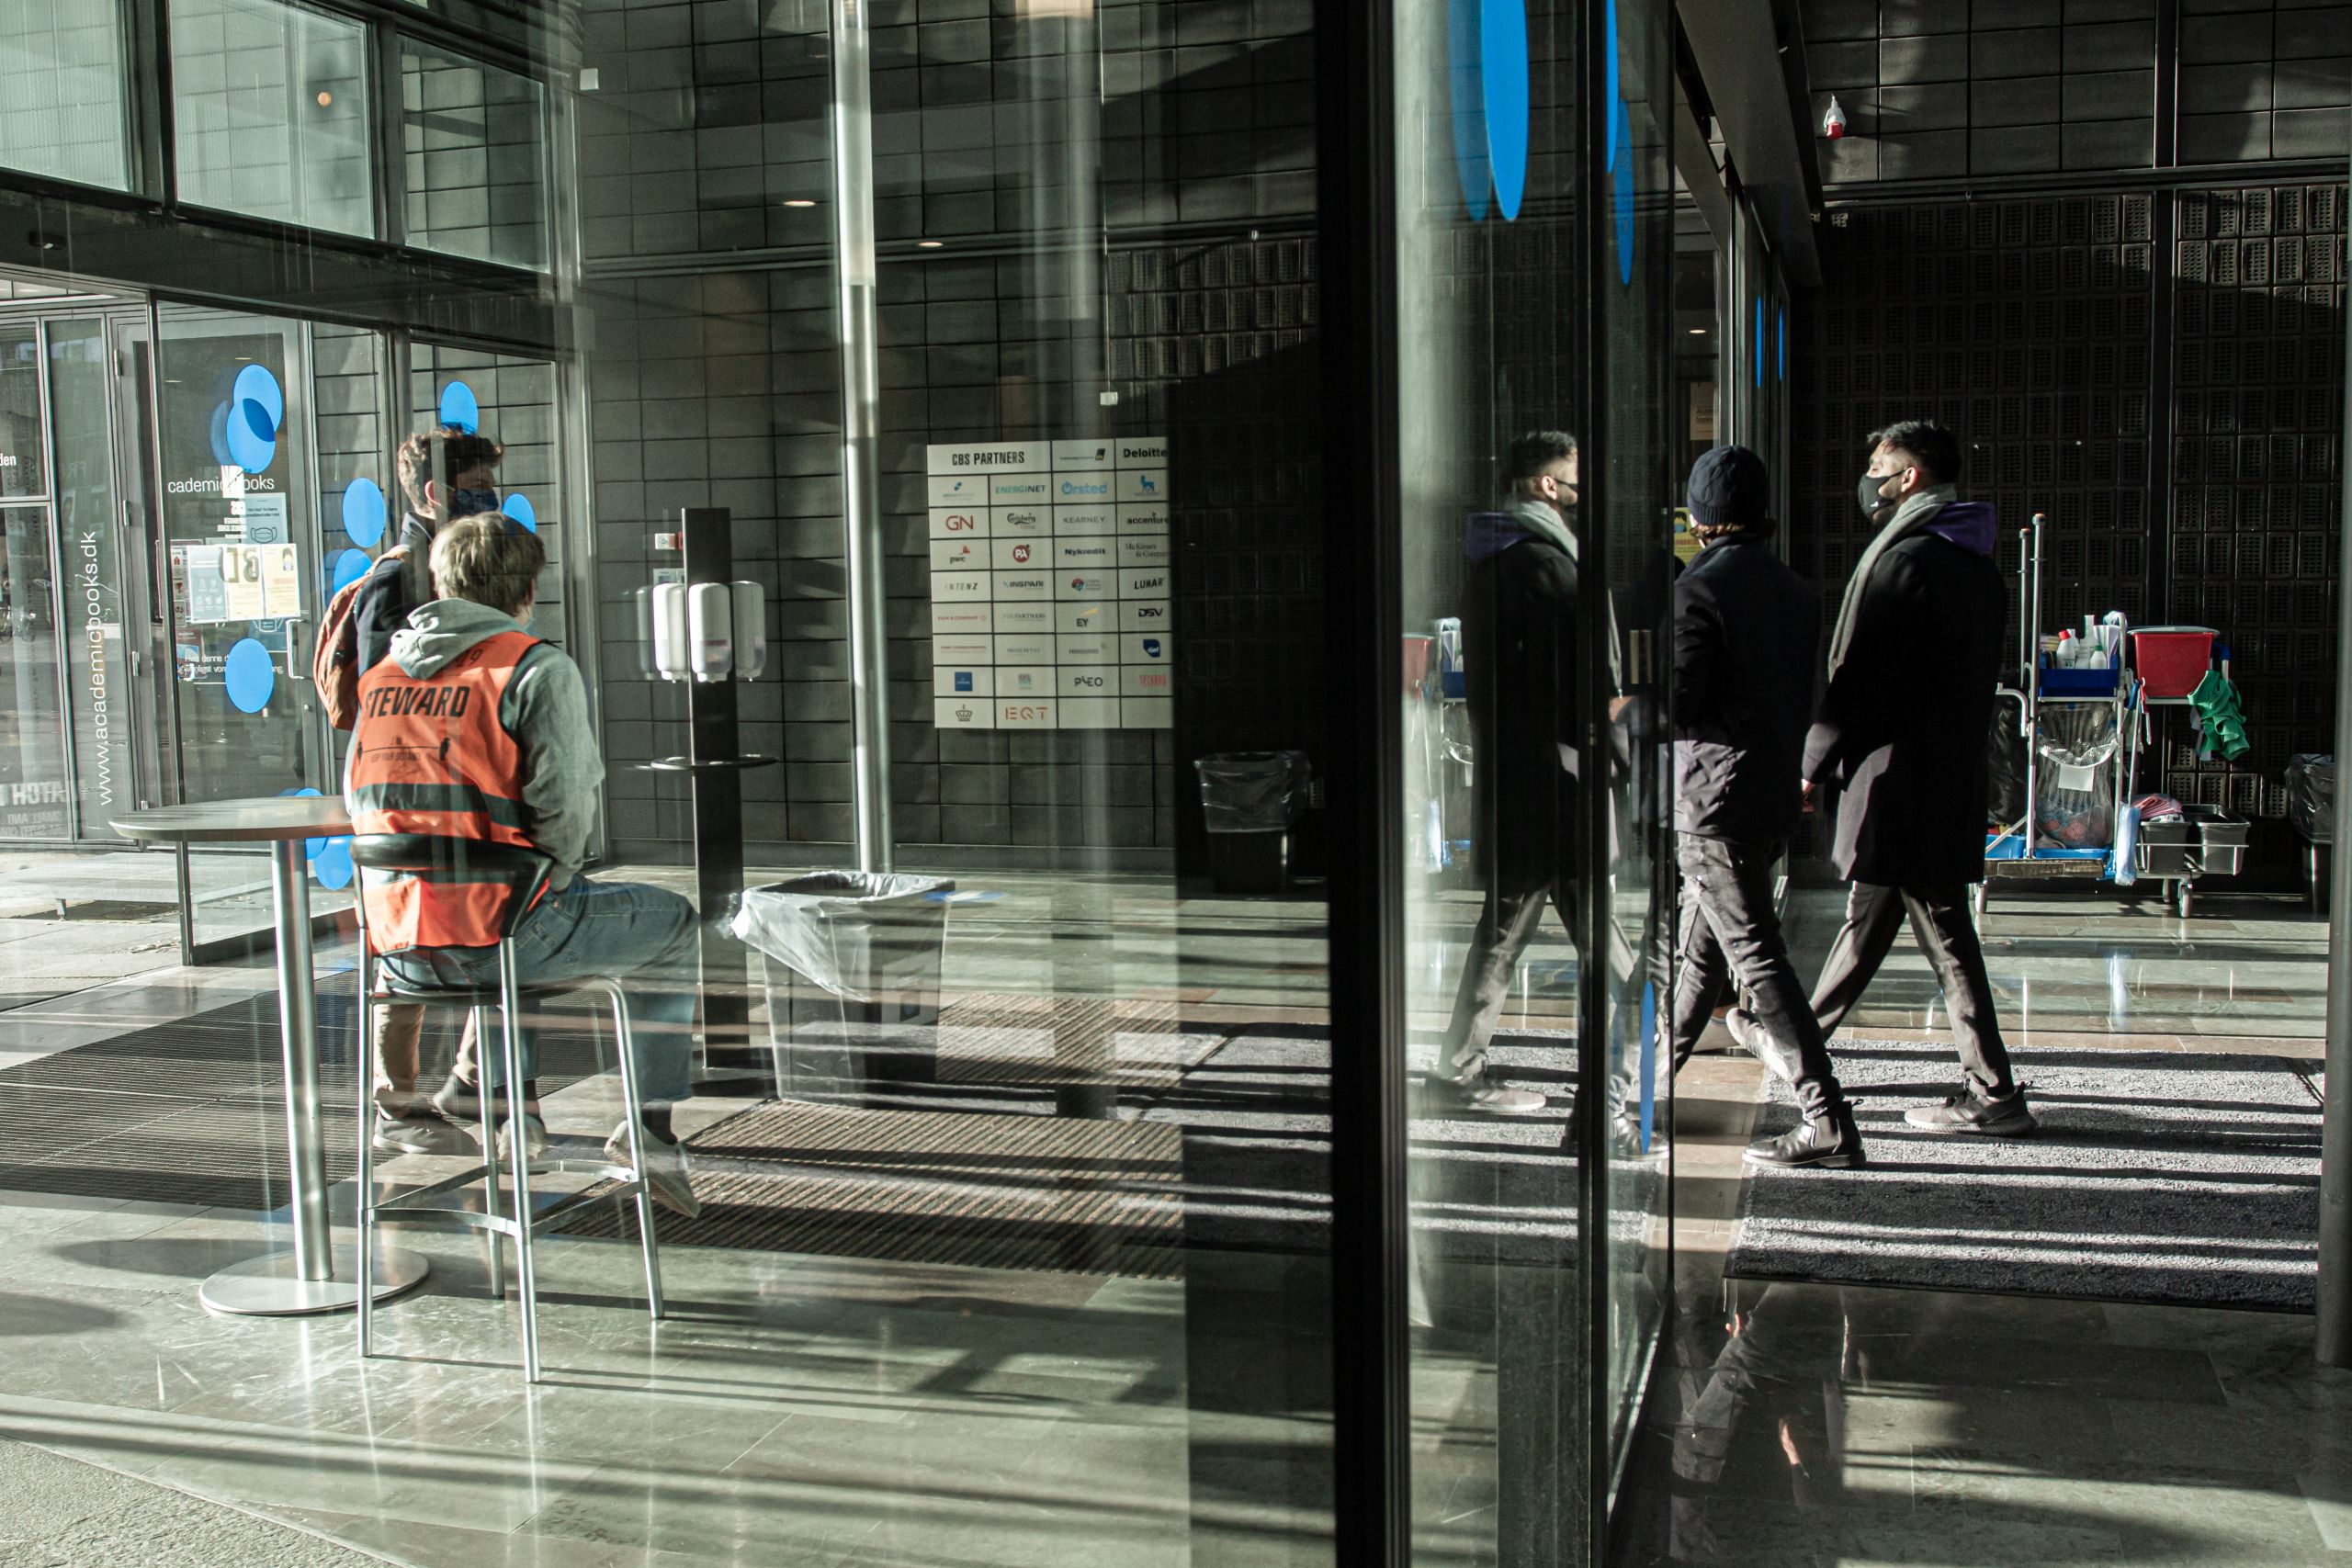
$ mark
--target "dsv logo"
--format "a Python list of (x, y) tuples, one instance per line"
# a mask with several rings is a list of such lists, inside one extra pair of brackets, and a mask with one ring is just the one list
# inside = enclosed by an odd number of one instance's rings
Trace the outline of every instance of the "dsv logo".
[[(1486, 219), (1490, 196), (1504, 220), (1515, 220), (1521, 209), (1528, 167), (1531, 122), (1530, 50), (1525, 0), (1447, 0), (1447, 48), (1455, 162), (1465, 206), (1473, 221)], [(1613, 45), (1614, 4), (1609, 14)]]

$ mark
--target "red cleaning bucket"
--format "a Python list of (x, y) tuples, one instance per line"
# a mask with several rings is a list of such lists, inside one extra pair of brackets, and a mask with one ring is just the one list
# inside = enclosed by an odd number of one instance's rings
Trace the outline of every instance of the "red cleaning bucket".
[(2211, 628), (2189, 626), (2138, 627), (2132, 632), (2134, 665), (2149, 699), (2179, 699), (2188, 697), (2211, 667), (2214, 643), (2219, 633)]

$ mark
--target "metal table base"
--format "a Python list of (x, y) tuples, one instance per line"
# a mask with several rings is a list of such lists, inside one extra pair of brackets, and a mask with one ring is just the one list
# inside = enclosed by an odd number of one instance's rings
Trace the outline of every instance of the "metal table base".
[[(247, 1315), (302, 1315), (356, 1309), (358, 1297), (356, 1248), (340, 1244), (333, 1247), (329, 1279), (305, 1278), (301, 1258), (292, 1252), (272, 1253), (224, 1268), (207, 1279), (198, 1292), (203, 1306), (216, 1314)], [(429, 1275), (429, 1264), (423, 1257), (408, 1250), (379, 1246), (376, 1256), (374, 1300), (379, 1303), (413, 1290)]]

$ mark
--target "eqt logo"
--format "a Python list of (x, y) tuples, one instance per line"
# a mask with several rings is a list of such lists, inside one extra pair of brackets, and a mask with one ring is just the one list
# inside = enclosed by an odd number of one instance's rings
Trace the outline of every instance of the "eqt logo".
[(1521, 209), (1528, 164), (1531, 119), (1530, 54), (1525, 0), (1448, 0), (1447, 46), (1455, 160), (1465, 207), (1474, 221), (1486, 219), (1490, 194), (1504, 220), (1515, 220)]

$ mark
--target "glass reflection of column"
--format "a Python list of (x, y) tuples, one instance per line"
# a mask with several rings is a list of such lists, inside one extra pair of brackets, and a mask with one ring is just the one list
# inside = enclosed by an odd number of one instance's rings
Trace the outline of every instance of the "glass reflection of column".
[[(1035, 315), (1038, 438), (1077, 440), (1103, 434), (1105, 416), (1101, 192), (1102, 76), (1094, 0), (1015, 0), (1015, 52), (1026, 62), (1029, 166), (1025, 175), (1031, 307)], [(1109, 936), (1138, 914), (1147, 929), (1160, 929), (1153, 909), (1125, 908), (1106, 853), (1085, 854), (1091, 875), (1064, 879), (1059, 886), (1049, 962), (1054, 1016), (1052, 1047), (1057, 1111), (1067, 1116), (1110, 1117), (1116, 1110), (1120, 1039), (1149, 1026), (1131, 1000), (1150, 987), (1133, 970), (1137, 960), (1169, 962), (1173, 954), (1127, 952)], [(1077, 798), (1052, 801), (1062, 821), (1081, 821), (1080, 843), (1108, 846), (1111, 768), (1151, 739), (1148, 732), (1087, 728), (1059, 730), (1054, 738), (1064, 767), (1046, 771), (1057, 794), (1074, 789)], [(1153, 903), (1154, 891), (1138, 887), (1128, 897)], [(1064, 857), (1081, 854), (1073, 845), (1061, 847)]]
[(832, 9), (833, 175), (842, 399), (843, 490), (852, 699), (854, 829), (860, 870), (871, 873), (891, 869), (894, 847), (891, 821), (885, 600), (878, 471), (879, 384), (868, 0), (835, 0)]

